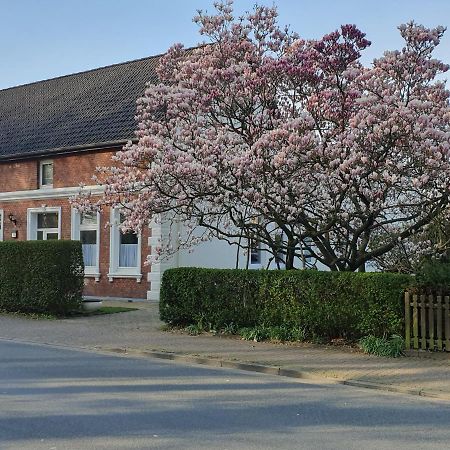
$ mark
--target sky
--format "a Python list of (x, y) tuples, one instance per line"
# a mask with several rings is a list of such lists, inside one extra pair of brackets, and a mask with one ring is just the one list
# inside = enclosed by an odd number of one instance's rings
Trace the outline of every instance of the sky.
[[(177, 41), (187, 46), (192, 46), (202, 41), (196, 26), (192, 21), (197, 9), (213, 11), (213, 0), (0, 0), (2, 23), (0, 30), (0, 53), (2, 61), (0, 72), (0, 89), (59, 76), (162, 53)], [(397, 29), (399, 24), (412, 20), (430, 27), (438, 25), (450, 26), (450, 0), (258, 0), (259, 4), (270, 5), (275, 4), (279, 12), (279, 23), (290, 27), (304, 38), (318, 38), (345, 23), (356, 24), (373, 44), (364, 54), (362, 62), (367, 65), (386, 50), (401, 48), (402, 42)], [(435, 55), (450, 64), (450, 29)], [(252, 8), (256, 0), (235, 0), (236, 15)]]

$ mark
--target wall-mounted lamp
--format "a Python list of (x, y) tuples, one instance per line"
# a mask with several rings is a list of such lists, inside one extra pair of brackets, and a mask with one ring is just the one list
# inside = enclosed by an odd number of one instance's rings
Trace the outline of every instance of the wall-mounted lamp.
[(16, 217), (12, 214), (11, 215), (10, 213), (8, 217), (9, 219), (14, 225), (15, 226), (17, 226), (17, 221)]

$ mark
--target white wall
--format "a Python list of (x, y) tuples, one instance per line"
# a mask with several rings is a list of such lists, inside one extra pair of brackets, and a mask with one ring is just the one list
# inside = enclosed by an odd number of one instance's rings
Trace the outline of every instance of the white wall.
[[(148, 280), (150, 283), (150, 289), (147, 294), (148, 300), (154, 301), (158, 301), (162, 274), (167, 268), (182, 267), (234, 268), (236, 267), (237, 246), (231, 246), (226, 241), (214, 240), (212, 241), (204, 242), (196, 246), (189, 250), (185, 249), (180, 250), (174, 255), (168, 258), (161, 258), (151, 265), (151, 271), (148, 276)], [(169, 235), (168, 223), (157, 223), (153, 222), (150, 226), (152, 236), (149, 240), (149, 245), (153, 248), (160, 245), (161, 242), (167, 242)], [(256, 269), (267, 268), (267, 252), (261, 252), (261, 264), (249, 264), (249, 269)], [(245, 268), (247, 264), (247, 256), (242, 249), (239, 252), (239, 268)], [(182, 234), (186, 231), (180, 223), (178, 231)], [(177, 242), (172, 242), (173, 247), (176, 248)]]
[[(178, 267), (198, 267), (221, 268), (235, 268), (238, 249), (238, 246), (229, 245), (226, 241), (215, 240), (213, 241), (205, 242), (196, 246), (190, 250), (180, 250), (178, 257)], [(239, 268), (245, 268), (247, 261), (247, 255), (244, 254), (244, 250), (240, 249), (238, 258), (239, 262)], [(265, 268), (266, 258), (265, 252), (262, 252), (262, 260), (261, 264), (250, 265), (249, 268), (258, 269)]]
[[(159, 292), (162, 273), (168, 268), (181, 267), (233, 268), (236, 268), (236, 257), (238, 250), (237, 246), (231, 245), (224, 241), (216, 240), (212, 240), (200, 244), (194, 247), (190, 250), (184, 249), (180, 250), (174, 255), (169, 258), (163, 258), (157, 263), (152, 265), (152, 271), (149, 275), (149, 280), (151, 283), (151, 289), (148, 294), (148, 300), (159, 300)], [(158, 240), (163, 241), (168, 239), (169, 233), (168, 224), (152, 224), (152, 237), (149, 244), (155, 246)], [(249, 265), (249, 269), (266, 269), (269, 260), (271, 256), (268, 252), (261, 251), (261, 264)], [(246, 268), (247, 264), (247, 256), (244, 250), (240, 248), (239, 253), (239, 268)], [(320, 270), (330, 270), (326, 267), (319, 263), (316, 267)], [(273, 260), (269, 266), (269, 269), (277, 269), (276, 265)], [(298, 259), (295, 263), (295, 267), (302, 267), (301, 261)], [(181, 234), (185, 231), (180, 223), (179, 230)], [(373, 267), (368, 264), (367, 271), (372, 271)], [(174, 241), (172, 244), (175, 248), (177, 244)]]

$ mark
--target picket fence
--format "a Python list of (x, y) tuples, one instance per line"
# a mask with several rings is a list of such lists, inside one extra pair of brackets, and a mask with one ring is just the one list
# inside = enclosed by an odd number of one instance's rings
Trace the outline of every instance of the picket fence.
[(436, 351), (445, 351), (450, 352), (450, 296), (437, 293), (427, 293), (406, 291), (404, 299), (405, 301), (405, 339), (406, 349), (416, 349)]

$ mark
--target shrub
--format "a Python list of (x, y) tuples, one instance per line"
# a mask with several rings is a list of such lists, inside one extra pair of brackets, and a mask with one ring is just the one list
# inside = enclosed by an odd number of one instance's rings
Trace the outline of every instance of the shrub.
[(394, 357), (398, 357), (402, 355), (405, 348), (405, 343), (404, 339), (400, 336), (394, 335), (389, 339), (381, 337), (376, 337), (372, 335), (364, 337), (359, 341), (359, 345), (361, 349), (365, 351), (366, 353), (373, 354), (377, 356)]
[(235, 335), (239, 333), (239, 330), (237, 326), (234, 322), (230, 322), (232, 323), (226, 324), (221, 328), (222, 333), (227, 334)]
[(0, 310), (15, 312), (65, 314), (69, 311), (79, 307), (82, 299), (83, 281), (83, 261), (81, 245), (78, 241), (55, 241), (0, 242)]
[(422, 265), (418, 271), (416, 275), (416, 283), (420, 286), (426, 288), (433, 288), (433, 290), (439, 289), (448, 290), (450, 287), (450, 263), (437, 260), (426, 260)]
[(201, 324), (189, 324), (185, 329), (188, 333), (188, 334), (192, 336), (196, 336), (204, 332), (205, 331)]
[(301, 327), (284, 325), (278, 326), (271, 326), (259, 325), (261, 326), (249, 327), (240, 328), (239, 333), (244, 340), (262, 341), (264, 340), (297, 342), (305, 340), (305, 335), (304, 331)]
[(163, 275), (161, 291), (160, 312), (161, 319), (170, 324), (184, 326), (201, 322), (210, 323), (213, 328), (220, 329), (233, 322), (237, 328), (268, 327), (284, 327), (290, 329), (300, 329), (306, 339), (337, 338), (357, 339), (365, 335), (383, 336), (403, 333), (403, 307), (402, 294), (411, 281), (411, 277), (407, 275), (384, 273), (364, 273), (301, 271), (264, 271), (190, 268), (168, 269)]
[(242, 339), (247, 340), (255, 341), (257, 342), (269, 339), (269, 332), (268, 328), (261, 325), (259, 326), (249, 327), (244, 327), (239, 330), (239, 334), (241, 335)]

